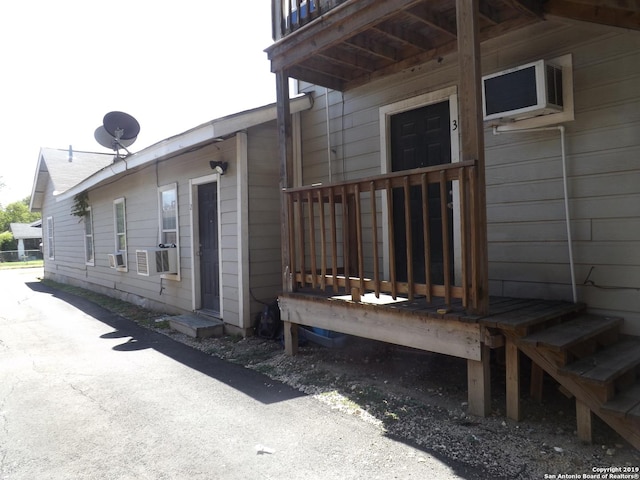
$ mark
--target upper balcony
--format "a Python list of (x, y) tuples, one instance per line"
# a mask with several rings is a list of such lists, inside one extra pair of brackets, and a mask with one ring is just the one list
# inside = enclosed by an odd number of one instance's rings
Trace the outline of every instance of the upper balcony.
[[(284, 71), (290, 77), (333, 89), (343, 91), (379, 78), (444, 56), (457, 50), (456, 0), (272, 0), (273, 32), (275, 43), (267, 49), (273, 72)], [(479, 32), (481, 42), (543, 19), (542, 0), (480, 0)]]

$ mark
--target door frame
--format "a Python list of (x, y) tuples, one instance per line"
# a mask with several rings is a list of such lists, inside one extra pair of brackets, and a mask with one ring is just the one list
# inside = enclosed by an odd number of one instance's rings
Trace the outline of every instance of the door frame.
[[(430, 92), (389, 104), (381, 106), (379, 110), (380, 144), (381, 173), (385, 174), (391, 172), (391, 145), (390, 120), (392, 115), (447, 101), (449, 100), (451, 144), (451, 163), (460, 162), (460, 151), (457, 86), (453, 85), (436, 91)], [(454, 277), (456, 284), (461, 277), (461, 245), (459, 191), (458, 183), (454, 182), (452, 188), (453, 192), (454, 266)], [(381, 196), (383, 250), (383, 259), (384, 275), (388, 278), (390, 274), (389, 267), (390, 263), (389, 246), (388, 207), (385, 195)]]
[[(200, 243), (199, 218), (198, 186), (210, 183), (215, 183), (217, 187), (218, 199), (217, 217), (218, 225), (221, 226), (220, 197), (220, 174), (215, 173), (204, 176), (195, 178), (189, 180), (189, 199), (191, 214), (191, 274), (192, 311), (199, 310), (202, 306), (200, 267), (199, 247)], [(219, 284), (220, 316), (224, 310), (222, 290), (222, 267), (219, 270)], [(218, 227), (218, 255), (221, 260), (221, 229)]]

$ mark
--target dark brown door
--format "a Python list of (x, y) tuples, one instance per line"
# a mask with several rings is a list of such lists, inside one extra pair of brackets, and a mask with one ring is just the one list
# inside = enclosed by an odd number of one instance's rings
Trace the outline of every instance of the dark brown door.
[[(451, 143), (449, 101), (441, 102), (391, 116), (391, 163), (392, 171), (399, 171), (443, 164), (451, 162)], [(429, 247), (431, 264), (431, 283), (442, 284), (444, 281), (444, 272), (440, 189), (439, 185), (429, 185), (428, 190), (430, 245), (426, 246), (424, 242), (422, 212), (424, 203), (420, 187), (412, 187), (410, 192), (411, 229), (414, 282), (426, 283), (424, 254), (425, 247)], [(393, 193), (393, 226), (396, 250), (395, 254), (397, 281), (407, 281), (407, 244), (405, 224), (404, 194), (402, 189), (395, 189)], [(450, 244), (445, 247), (453, 251), (452, 210), (448, 208), (450, 230), (449, 234)], [(450, 202), (451, 185), (447, 185), (447, 198)]]
[(220, 313), (219, 255), (218, 234), (218, 210), (217, 183), (210, 183), (198, 186), (199, 235), (200, 239), (200, 281), (202, 309), (211, 311), (215, 313)]

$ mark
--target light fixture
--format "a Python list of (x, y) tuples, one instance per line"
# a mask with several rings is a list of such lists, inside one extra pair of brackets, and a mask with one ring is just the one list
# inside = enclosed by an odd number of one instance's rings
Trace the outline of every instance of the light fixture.
[(228, 162), (218, 161), (210, 161), (210, 165), (212, 169), (216, 171), (217, 174), (223, 175), (226, 171), (228, 167)]

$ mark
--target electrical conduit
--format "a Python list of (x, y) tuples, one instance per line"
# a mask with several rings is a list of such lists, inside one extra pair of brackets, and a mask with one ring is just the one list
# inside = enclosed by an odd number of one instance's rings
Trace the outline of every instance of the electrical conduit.
[(568, 186), (566, 160), (565, 137), (565, 127), (560, 124), (555, 126), (517, 129), (518, 128), (503, 129), (499, 126), (493, 126), (493, 134), (496, 135), (507, 133), (523, 133), (558, 130), (560, 134), (563, 183), (565, 218), (567, 234), (568, 251), (571, 279), (573, 302), (577, 304), (577, 291), (576, 284), (572, 242), (571, 223), (569, 209)]

